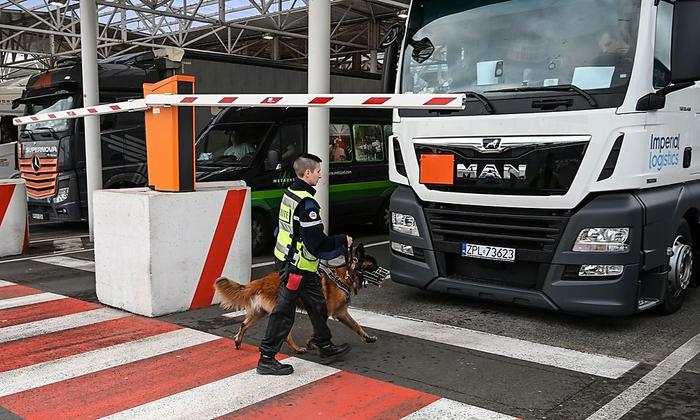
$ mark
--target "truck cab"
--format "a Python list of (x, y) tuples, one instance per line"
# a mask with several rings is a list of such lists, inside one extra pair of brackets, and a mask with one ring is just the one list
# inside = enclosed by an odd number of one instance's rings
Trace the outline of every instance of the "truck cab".
[[(27, 124), (20, 131), (19, 137), (18, 158), (20, 174), (27, 182), (28, 205), (30, 218), (36, 220), (80, 221), (87, 218), (87, 192), (85, 182), (85, 139), (82, 119), (62, 119)], [(146, 185), (147, 177), (143, 112), (105, 115), (101, 117), (101, 135), (104, 188), (136, 187)], [(82, 106), (82, 79), (80, 62), (69, 61), (55, 69), (43, 72), (30, 78), (21, 98), (16, 101), (25, 106), (25, 115), (78, 108)], [(103, 62), (98, 64), (101, 103), (119, 102), (143, 96), (142, 84), (157, 79), (153, 73), (145, 69), (125, 64)]]
[(395, 86), (398, 93), (465, 93), (468, 99), (462, 112), (395, 110), (389, 178), (400, 185), (391, 198), (392, 280), (411, 286), (469, 297), (582, 314), (626, 315), (656, 307), (669, 314), (681, 306), (689, 285), (696, 279), (700, 200), (699, 120), (700, 92), (694, 82), (700, 78), (699, 53), (691, 45), (700, 33), (691, 19), (700, 19), (698, 1), (611, 0), (562, 2), (553, 0), (463, 1), (416, 0), (412, 3), (403, 41), (393, 44), (399, 71)]

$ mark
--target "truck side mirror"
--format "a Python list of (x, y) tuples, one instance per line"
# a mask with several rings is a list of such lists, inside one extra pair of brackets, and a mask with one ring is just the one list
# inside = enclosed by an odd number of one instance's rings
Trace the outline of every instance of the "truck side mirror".
[(386, 33), (380, 44), (385, 49), (385, 54), (384, 65), (382, 75), (382, 91), (385, 93), (392, 93), (394, 92), (397, 75), (397, 68), (399, 56), (399, 51), (404, 31), (404, 24), (394, 24)]
[(700, 1), (696, 0), (677, 0), (674, 7), (672, 40), (671, 59), (671, 79), (672, 83), (693, 82), (700, 80), (700, 49), (697, 48), (697, 40), (700, 39), (700, 27), (697, 22), (700, 22)]
[(269, 150), (265, 159), (265, 170), (267, 171), (271, 171), (279, 169), (279, 152), (275, 150)]

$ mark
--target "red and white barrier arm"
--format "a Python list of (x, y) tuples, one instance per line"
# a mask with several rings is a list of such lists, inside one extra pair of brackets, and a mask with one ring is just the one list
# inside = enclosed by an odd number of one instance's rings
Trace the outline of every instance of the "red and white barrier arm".
[(14, 118), (13, 123), (18, 126), (36, 122), (77, 118), (94, 115), (101, 115), (125, 112), (143, 111), (149, 108), (144, 98), (131, 101), (114, 103), (83, 108), (79, 108), (62, 111), (57, 111), (34, 114), (35, 115)]
[(406, 109), (457, 110), (464, 109), (466, 98), (464, 94), (391, 94), (383, 95), (361, 94), (339, 94), (317, 95), (300, 94), (278, 95), (244, 94), (239, 95), (217, 94), (199, 94), (186, 95), (164, 94), (150, 94), (146, 98), (131, 101), (70, 110), (36, 114), (31, 116), (13, 118), (14, 125), (23, 125), (35, 122), (62, 119), (77, 118), (92, 115), (101, 115), (122, 112), (141, 111), (151, 107), (183, 106), (252, 107), (303, 107), (352, 108)]
[(465, 94), (445, 94), (441, 95), (427, 94), (391, 94), (383, 95), (361, 94), (332, 94), (324, 95), (290, 94), (273, 95), (251, 94), (234, 95), (216, 94), (173, 95), (169, 94), (153, 94), (146, 97), (146, 103), (150, 106), (191, 106), (244, 107), (312, 107), (343, 108), (378, 108), (391, 109), (395, 108), (414, 109), (434, 109), (459, 110), (464, 108)]

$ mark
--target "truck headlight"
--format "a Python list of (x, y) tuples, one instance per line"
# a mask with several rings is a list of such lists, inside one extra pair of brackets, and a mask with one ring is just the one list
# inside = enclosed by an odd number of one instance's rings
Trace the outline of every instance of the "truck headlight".
[(69, 187), (64, 187), (59, 189), (57, 194), (54, 199), (54, 203), (59, 203), (65, 201), (68, 197), (69, 191)]
[(396, 212), (392, 212), (392, 229), (397, 232), (414, 236), (419, 236), (419, 234), (415, 219), (413, 216)]
[(627, 252), (629, 247), (628, 241), (630, 227), (619, 227), (617, 228), (588, 228), (581, 230), (577, 238), (573, 247), (573, 251), (578, 252)]

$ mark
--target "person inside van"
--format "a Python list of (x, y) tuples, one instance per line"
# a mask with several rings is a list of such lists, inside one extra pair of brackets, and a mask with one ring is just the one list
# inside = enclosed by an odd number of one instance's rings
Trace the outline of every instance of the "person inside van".
[(224, 156), (233, 156), (240, 160), (244, 157), (248, 155), (252, 154), (256, 151), (251, 145), (247, 143), (242, 140), (239, 133), (234, 130), (231, 130), (226, 133), (229, 137), (229, 143), (231, 146), (224, 150)]

